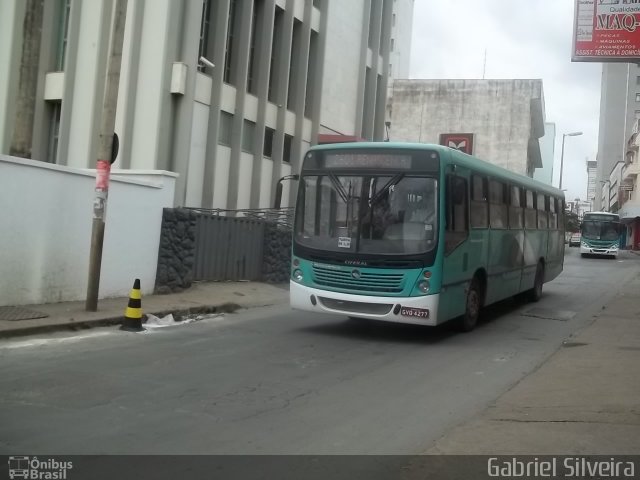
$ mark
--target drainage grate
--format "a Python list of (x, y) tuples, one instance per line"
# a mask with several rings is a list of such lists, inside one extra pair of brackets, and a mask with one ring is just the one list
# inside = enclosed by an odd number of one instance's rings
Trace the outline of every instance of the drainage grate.
[(0, 320), (17, 321), (22, 320), (44, 318), (49, 316), (48, 314), (40, 312), (17, 306), (4, 306), (0, 308)]
[(559, 310), (540, 308), (530, 308), (519, 315), (534, 317), (553, 320), (563, 321), (567, 321), (573, 318), (576, 314), (576, 312), (570, 311)]

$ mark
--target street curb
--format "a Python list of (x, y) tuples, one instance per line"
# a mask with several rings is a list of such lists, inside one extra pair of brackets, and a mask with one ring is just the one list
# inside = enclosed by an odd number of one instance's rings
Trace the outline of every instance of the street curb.
[[(0, 339), (4, 338), (8, 338), (60, 331), (72, 331), (85, 330), (93, 328), (117, 325), (122, 323), (124, 319), (124, 314), (120, 315), (96, 319), (75, 321), (66, 323), (58, 323), (47, 325), (41, 325), (9, 329), (0, 331)], [(229, 313), (233, 313), (241, 309), (258, 308), (279, 304), (284, 302), (250, 305), (243, 306), (232, 302), (226, 302), (218, 304), (206, 305), (186, 308), (155, 310), (144, 313), (159, 317), (163, 317), (170, 314), (177, 318), (182, 316), (198, 314)]]

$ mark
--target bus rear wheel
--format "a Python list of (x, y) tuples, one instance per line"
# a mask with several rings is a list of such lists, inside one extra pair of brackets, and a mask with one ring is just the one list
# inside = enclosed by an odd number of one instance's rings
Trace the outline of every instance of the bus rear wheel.
[(482, 305), (482, 292), (479, 281), (474, 277), (468, 290), (467, 295), (464, 315), (458, 319), (456, 326), (459, 331), (464, 332), (468, 332), (474, 329), (477, 325)]
[(532, 289), (527, 292), (527, 296), (529, 301), (534, 302), (538, 302), (542, 296), (542, 292), (544, 280), (544, 265), (540, 262), (537, 266), (535, 277), (534, 285)]

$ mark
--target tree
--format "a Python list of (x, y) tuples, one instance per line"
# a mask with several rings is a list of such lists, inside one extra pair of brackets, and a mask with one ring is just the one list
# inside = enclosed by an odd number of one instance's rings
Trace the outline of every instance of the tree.
[(570, 232), (576, 232), (580, 231), (580, 221), (577, 214), (575, 212), (567, 211), (565, 214), (565, 231)]

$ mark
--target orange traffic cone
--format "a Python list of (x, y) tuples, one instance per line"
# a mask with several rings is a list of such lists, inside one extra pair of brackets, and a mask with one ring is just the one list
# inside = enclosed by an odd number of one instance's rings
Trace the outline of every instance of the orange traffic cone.
[(132, 331), (136, 331), (136, 332), (144, 330), (142, 326), (142, 312), (141, 303), (140, 280), (136, 278), (133, 287), (129, 296), (128, 305), (125, 312), (124, 322), (121, 327), (121, 330)]

